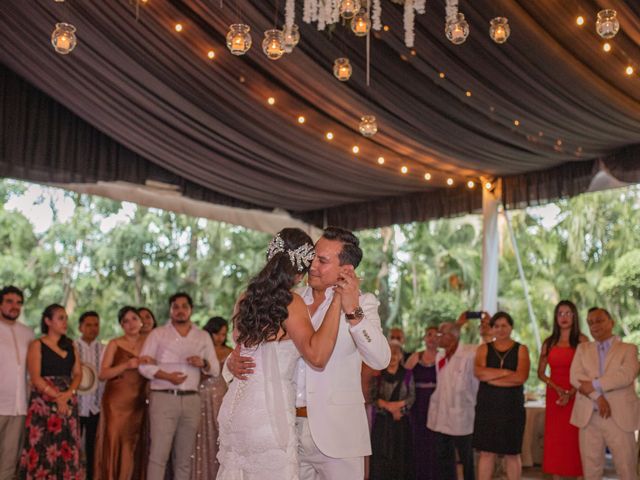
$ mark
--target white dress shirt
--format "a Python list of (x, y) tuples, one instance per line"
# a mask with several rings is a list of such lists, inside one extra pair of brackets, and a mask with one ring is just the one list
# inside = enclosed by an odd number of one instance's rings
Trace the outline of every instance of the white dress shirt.
[(104, 391), (104, 382), (97, 379), (100, 371), (102, 359), (105, 348), (103, 344), (99, 341), (95, 339), (90, 345), (80, 338), (75, 341), (81, 363), (89, 365), (94, 368), (96, 375), (97, 387), (91, 394), (82, 394), (78, 395), (78, 408), (79, 416), (83, 417), (87, 417), (98, 414), (100, 410), (101, 399)]
[(35, 337), (31, 329), (16, 321), (12, 322), (0, 320), (0, 415), (9, 416), (26, 415), (27, 407), (27, 378), (26, 360), (28, 347)]
[[(436, 388), (430, 399), (427, 425), (430, 430), (453, 436), (460, 436), (472, 434), (474, 427), (475, 407), (479, 382), (474, 373), (474, 368), (477, 345), (467, 345), (459, 344), (456, 350), (443, 367), (438, 371), (437, 376)], [(443, 357), (439, 356), (438, 360)]]
[[(198, 391), (200, 380), (200, 369), (188, 364), (187, 359), (192, 356), (198, 356), (209, 362), (210, 368), (207, 374), (217, 376), (220, 370), (220, 366), (216, 356), (212, 339), (208, 333), (192, 324), (186, 336), (181, 335), (170, 322), (165, 325), (155, 329), (147, 336), (139, 357), (148, 356), (156, 360), (157, 365), (148, 364), (139, 366), (140, 373), (150, 380), (151, 390), (173, 390)], [(168, 373), (175, 372), (180, 372), (188, 376), (183, 383), (176, 385), (166, 380), (157, 379), (153, 376), (160, 370)]]

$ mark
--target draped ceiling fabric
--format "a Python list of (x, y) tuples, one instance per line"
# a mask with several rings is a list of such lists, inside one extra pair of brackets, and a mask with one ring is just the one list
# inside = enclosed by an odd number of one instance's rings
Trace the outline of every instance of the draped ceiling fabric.
[[(549, 200), (586, 191), (593, 177), (602, 169), (621, 182), (640, 182), (640, 76), (623, 74), (628, 63), (640, 70), (640, 2), (616, 0), (460, 0), (460, 8), (472, 27), (467, 42), (455, 47), (444, 36), (444, 0), (428, 0), (426, 14), (416, 16), (415, 50), (404, 47), (403, 6), (383, 0), (382, 22), (391, 28), (371, 35), (371, 86), (365, 84), (365, 39), (357, 38), (341, 23), (323, 31), (302, 22), (302, 1), (295, 1), (302, 39), (292, 54), (272, 62), (261, 52), (262, 31), (272, 27), (276, 0), (152, 0), (141, 6), (136, 20), (134, 0), (0, 1), (0, 174), (42, 182), (87, 183), (120, 181), (142, 184), (152, 180), (170, 184), (186, 197), (229, 206), (263, 210), (282, 209), (312, 225), (336, 224), (351, 228), (364, 228), (469, 212), (481, 208), (481, 191), (464, 187), (467, 179), (502, 178), (503, 201), (507, 207)], [(616, 8), (622, 26), (607, 55), (594, 29), (595, 14), (602, 8)], [(254, 45), (247, 55), (235, 58), (224, 47), (224, 37), (230, 23), (250, 24)], [(55, 53), (48, 41), (56, 21), (76, 25), (79, 45), (66, 57)], [(513, 33), (505, 45), (496, 45), (488, 36), (488, 21), (495, 16), (507, 16)], [(355, 69), (350, 82), (338, 82), (330, 72), (334, 58), (349, 57)], [(362, 114), (375, 114), (380, 130), (371, 140), (358, 135), (357, 124)], [(588, 20), (583, 28), (575, 26), (578, 13)], [(185, 26), (180, 35), (171, 28), (177, 21)], [(205, 57), (211, 47), (217, 52), (213, 62)], [(330, 143), (323, 135), (329, 130), (336, 136)], [(272, 107), (264, 101), (271, 95), (277, 100)], [(356, 143), (361, 148), (357, 156), (350, 152)], [(407, 175), (400, 174), (401, 164), (409, 168)], [(448, 176), (455, 180), (453, 188), (446, 185)], [(278, 24), (284, 22), (281, 1)]]

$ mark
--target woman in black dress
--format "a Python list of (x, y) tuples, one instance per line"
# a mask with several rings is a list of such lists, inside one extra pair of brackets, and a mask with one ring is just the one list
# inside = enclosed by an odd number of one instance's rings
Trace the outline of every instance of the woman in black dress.
[(25, 441), (20, 462), (19, 478), (23, 480), (40, 479), (59, 479), (80, 480), (84, 479), (84, 470), (80, 463), (79, 445), (80, 437), (76, 390), (81, 380), (81, 370), (79, 358), (72, 341), (66, 337), (67, 325), (67, 314), (62, 306), (54, 304), (47, 307), (42, 314), (41, 327), (42, 337), (32, 342), (27, 353), (27, 366), (31, 380), (31, 396), (26, 421)]
[(370, 480), (414, 480), (411, 429), (408, 415), (415, 399), (415, 388), (411, 370), (407, 370), (402, 366), (403, 352), (401, 345), (396, 343), (391, 343), (391, 358), (389, 366), (377, 377), (372, 382), (372, 398), (375, 411), (372, 432), (372, 455), (370, 461)]
[(473, 447), (479, 451), (478, 480), (490, 480), (493, 474), (496, 454), (505, 455), (505, 470), (509, 480), (519, 479), (521, 474), (521, 460), (520, 456), (526, 417), (524, 402), (523, 385), (528, 378), (530, 365), (528, 349), (511, 338), (513, 320), (510, 315), (504, 312), (497, 312), (490, 321), (495, 340), (479, 347), (476, 355), (475, 374), (481, 382), (478, 390), (475, 417), (473, 440)]

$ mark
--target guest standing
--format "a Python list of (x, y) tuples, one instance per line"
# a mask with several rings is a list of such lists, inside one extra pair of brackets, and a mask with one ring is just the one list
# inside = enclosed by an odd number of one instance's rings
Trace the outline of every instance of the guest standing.
[(100, 408), (104, 386), (104, 382), (98, 380), (98, 373), (100, 369), (104, 346), (97, 338), (100, 330), (100, 317), (95, 311), (88, 311), (81, 314), (79, 318), (79, 329), (81, 333), (81, 338), (76, 340), (75, 344), (82, 365), (87, 365), (95, 376), (94, 380), (97, 384), (92, 392), (78, 396), (78, 405), (81, 433), (84, 443), (83, 447), (85, 451), (87, 480), (93, 480), (93, 474), (95, 442), (100, 415)]
[(34, 338), (32, 330), (17, 321), (21, 313), (24, 298), (21, 290), (13, 286), (6, 286), (0, 292), (0, 376), (1, 380), (0, 385), (0, 480), (13, 480), (16, 472), (23, 440), (25, 417), (27, 413), (27, 384), (26, 380), (27, 366), (27, 352), (30, 344)]
[(436, 475), (437, 480), (457, 480), (456, 451), (461, 461), (465, 480), (474, 480), (475, 474), (472, 442), (478, 381), (473, 373), (477, 346), (460, 344), (460, 327), (456, 325), (446, 322), (440, 325), (438, 329), (439, 346), (444, 350), (444, 354), (438, 356), (437, 362), (438, 370), (438, 379), (435, 391), (432, 396), (428, 414), (427, 427), (435, 433)]
[(219, 375), (219, 365), (210, 336), (191, 323), (193, 303), (189, 295), (181, 292), (173, 295), (169, 300), (170, 310), (170, 322), (153, 330), (147, 337), (141, 353), (157, 360), (157, 365), (140, 365), (139, 371), (151, 381), (150, 408), (150, 448), (147, 477), (153, 480), (164, 478), (167, 461), (172, 452), (174, 480), (189, 480), (191, 475), (191, 455), (193, 451), (200, 420), (200, 398), (198, 390), (200, 379), (200, 373)]
[(579, 442), (585, 480), (601, 479), (603, 474), (605, 446), (611, 451), (616, 471), (621, 480), (636, 480), (636, 448), (634, 431), (640, 429), (640, 400), (635, 390), (635, 382), (640, 370), (638, 359), (638, 349), (636, 345), (623, 342), (613, 335), (614, 322), (609, 312), (601, 308), (594, 308), (588, 312), (587, 322), (594, 341), (582, 343), (578, 347), (570, 369), (571, 384), (579, 390), (571, 416), (571, 423), (580, 428)]
[(426, 329), (424, 338), (425, 350), (413, 353), (406, 362), (405, 368), (412, 371), (415, 388), (415, 401), (411, 409), (410, 419), (412, 428), (413, 456), (415, 464), (414, 471), (416, 480), (432, 480), (436, 479), (435, 445), (434, 441), (435, 436), (434, 432), (427, 428), (427, 419), (431, 397), (436, 387), (436, 360), (438, 344), (438, 328), (433, 326)]
[(32, 384), (31, 397), (26, 420), (26, 436), (20, 462), (19, 478), (27, 480), (45, 478), (80, 480), (84, 478), (84, 470), (81, 466), (80, 457), (80, 437), (76, 390), (81, 380), (81, 370), (80, 361), (72, 341), (66, 337), (68, 318), (65, 310), (61, 305), (54, 304), (47, 306), (42, 315), (41, 324), (42, 336), (30, 344), (27, 359), (27, 365)]
[[(569, 423), (575, 399), (576, 389), (570, 385), (570, 368), (578, 344), (588, 340), (580, 331), (577, 308), (571, 301), (563, 300), (555, 306), (552, 334), (542, 344), (537, 376), (547, 385), (546, 392), (543, 469), (545, 473), (553, 475), (554, 479), (561, 477), (578, 477), (583, 475), (579, 445), (579, 429)], [(546, 375), (547, 364), (550, 368), (550, 376)]]
[(491, 318), (490, 322), (495, 340), (487, 344), (483, 344), (478, 347), (475, 364), (475, 375), (481, 382), (478, 391), (474, 424), (473, 447), (479, 451), (478, 480), (490, 480), (494, 470), (496, 454), (504, 455), (506, 474), (509, 480), (519, 479), (521, 475), (521, 453), (526, 415), (524, 404), (523, 385), (528, 378), (530, 365), (528, 349), (511, 338), (513, 327), (513, 320), (508, 313), (498, 312)]
[(372, 455), (370, 461), (370, 480), (410, 480), (414, 478), (413, 469), (413, 452), (411, 438), (411, 430), (408, 414), (415, 400), (415, 388), (411, 372), (402, 366), (403, 350), (399, 343), (390, 342), (391, 358), (389, 365), (373, 383), (373, 398), (376, 411), (372, 433)]
[(96, 448), (98, 454), (95, 460), (95, 480), (144, 480), (147, 460), (147, 443), (148, 445), (146, 394), (147, 380), (138, 373), (138, 365), (151, 362), (148, 358), (140, 358), (140, 352), (145, 338), (140, 334), (142, 322), (134, 307), (126, 306), (118, 311), (118, 320), (125, 334), (109, 342), (105, 352), (100, 371), (99, 378), (106, 381), (105, 391), (102, 400), (102, 412), (98, 429)]
[[(219, 466), (217, 459), (218, 443), (218, 423), (217, 418), (223, 397), (227, 390), (227, 384), (222, 376), (202, 375), (199, 387), (200, 397), (200, 407), (201, 417), (196, 440), (194, 454), (192, 455), (191, 474), (192, 480), (207, 480), (216, 478)], [(226, 343), (228, 331), (228, 323), (223, 317), (211, 317), (203, 329), (211, 337), (218, 362), (221, 367), (225, 360), (232, 350)]]
[(145, 307), (141, 307), (137, 309), (137, 312), (140, 317), (142, 321), (142, 328), (140, 332), (143, 335), (148, 335), (151, 331), (157, 327), (157, 322), (155, 317), (153, 313), (149, 308)]

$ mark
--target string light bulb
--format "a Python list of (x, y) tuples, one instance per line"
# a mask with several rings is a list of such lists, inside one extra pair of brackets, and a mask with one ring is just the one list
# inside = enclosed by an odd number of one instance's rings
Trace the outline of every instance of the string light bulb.
[(183, 28), (183, 25), (179, 23), (176, 23), (174, 27), (175, 31), (179, 33), (182, 32)]
[(297, 120), (299, 124), (304, 124), (306, 120), (304, 116), (299, 116)]
[(377, 160), (378, 164), (382, 165), (386, 162), (385, 161), (384, 157), (380, 156)]
[(210, 59), (214, 59), (215, 57), (215, 52), (212, 50), (210, 50), (207, 54), (208, 58)]
[(356, 145), (352, 147), (352, 151), (354, 154), (358, 154), (360, 149), (358, 149), (360, 148)]
[(408, 172), (408, 167), (406, 166), (402, 166), (401, 169), (401, 173), (403, 174), (407, 174)]
[(520, 124), (520, 121), (516, 119), (515, 121), (514, 119), (514, 124), (517, 128)]
[(484, 186), (486, 190), (491, 191), (493, 187), (492, 183), (488, 181), (486, 182), (485, 182)]
[(274, 97), (270, 97), (267, 99), (267, 103), (270, 105), (274, 105), (275, 103), (275, 99)]
[(585, 21), (584, 17), (580, 15), (576, 19), (576, 23), (579, 27), (580, 26), (584, 25)]
[(625, 70), (626, 75), (630, 76), (633, 75), (634, 71), (634, 68), (631, 66), (627, 66)]
[(432, 177), (430, 173), (426, 173), (424, 174), (424, 178), (426, 181), (430, 181)]
[(609, 42), (605, 42), (603, 45), (603, 51), (607, 53), (609, 53), (611, 50), (611, 44)]
[(448, 184), (446, 185), (452, 186), (454, 182), (452, 178), (447, 178), (446, 183)]
[(470, 189), (476, 188), (475, 187), (475, 182), (471, 180), (470, 179), (467, 183), (467, 187)]
[(327, 132), (326, 135), (326, 139), (328, 140), (332, 140), (334, 138), (334, 134), (331, 132)]

